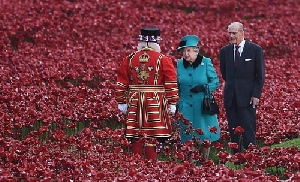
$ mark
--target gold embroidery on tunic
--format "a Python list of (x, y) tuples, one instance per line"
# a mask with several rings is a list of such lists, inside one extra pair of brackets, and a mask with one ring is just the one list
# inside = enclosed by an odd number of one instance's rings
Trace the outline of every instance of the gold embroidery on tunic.
[(139, 62), (143, 62), (144, 63), (149, 61), (150, 57), (147, 53), (148, 52), (145, 52), (139, 56)]
[(150, 74), (149, 73), (145, 71), (141, 71), (138, 75), (138, 78), (144, 80), (150, 77)]
[(137, 76), (139, 80), (145, 80), (149, 78), (150, 77), (150, 73), (147, 72), (146, 66), (145, 64), (141, 64), (140, 69), (136, 66), (135, 69), (136, 73), (137, 71)]
[(151, 47), (147, 46), (143, 48), (142, 47), (142, 51), (155, 51), (155, 49)]

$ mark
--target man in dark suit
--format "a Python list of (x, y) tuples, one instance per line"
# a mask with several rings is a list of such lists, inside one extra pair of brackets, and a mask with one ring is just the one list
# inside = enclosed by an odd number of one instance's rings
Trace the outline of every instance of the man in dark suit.
[(248, 145), (251, 143), (255, 145), (256, 141), (255, 135), (256, 133), (256, 108), (259, 104), (265, 77), (265, 65), (263, 51), (261, 47), (244, 39), (244, 26), (239, 22), (233, 22), (228, 27), (228, 29), (230, 44), (221, 48), (220, 53), (220, 68), (225, 85), (224, 90), (224, 103), (229, 129), (231, 141), (239, 144), (239, 149), (234, 150), (232, 153), (241, 152), (241, 142), (240, 134), (234, 132), (233, 128), (240, 126), (244, 129), (242, 136), (244, 149), (248, 149)]

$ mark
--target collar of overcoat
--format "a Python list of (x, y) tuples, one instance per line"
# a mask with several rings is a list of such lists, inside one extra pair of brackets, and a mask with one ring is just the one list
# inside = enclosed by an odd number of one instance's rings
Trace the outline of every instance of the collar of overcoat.
[[(197, 58), (196, 59), (192, 64), (193, 68), (195, 68), (199, 66), (199, 64), (201, 64), (203, 58), (204, 57), (198, 54)], [(185, 59), (183, 59), (183, 63), (185, 69), (186, 68), (191, 64)]]

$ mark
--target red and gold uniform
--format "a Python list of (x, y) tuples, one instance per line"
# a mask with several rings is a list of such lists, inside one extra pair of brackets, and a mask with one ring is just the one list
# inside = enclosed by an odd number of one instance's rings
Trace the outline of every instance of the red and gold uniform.
[(148, 138), (163, 138), (170, 137), (171, 131), (171, 122), (169, 116), (168, 105), (170, 104), (175, 105), (178, 100), (178, 93), (176, 71), (170, 58), (160, 53), (155, 51), (149, 47), (145, 47), (140, 51), (135, 52), (126, 57), (122, 62), (118, 71), (116, 91), (116, 99), (120, 105), (127, 103), (128, 107), (128, 117), (126, 129), (126, 137), (131, 138), (139, 138), (141, 133), (146, 134)]

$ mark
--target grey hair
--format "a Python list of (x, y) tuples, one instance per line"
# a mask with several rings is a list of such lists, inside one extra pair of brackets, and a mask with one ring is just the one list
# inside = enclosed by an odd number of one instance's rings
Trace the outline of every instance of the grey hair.
[(236, 27), (237, 26), (239, 31), (243, 31), (242, 32), (244, 31), (244, 27), (242, 23), (238, 22), (234, 22), (229, 25), (228, 26), (228, 30), (232, 27)]
[(193, 47), (193, 50), (198, 53), (199, 53), (200, 49), (199, 47)]
[[(193, 51), (196, 51), (194, 52), (199, 53), (200, 52), (200, 48), (198, 46), (196, 47), (193, 46)], [(182, 47), (179, 51), (179, 52), (183, 52), (183, 48)]]

